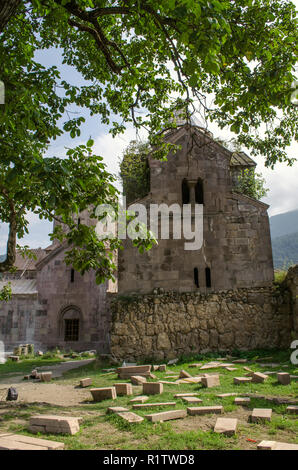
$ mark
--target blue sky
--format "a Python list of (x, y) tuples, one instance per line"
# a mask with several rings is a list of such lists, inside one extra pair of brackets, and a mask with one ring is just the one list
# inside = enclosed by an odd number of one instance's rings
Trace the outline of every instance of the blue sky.
[[(80, 115), (84, 115), (86, 121), (81, 127), (81, 134), (79, 138), (71, 139), (68, 135), (64, 135), (52, 142), (48, 151), (47, 155), (64, 156), (66, 147), (73, 147), (80, 143), (86, 142), (91, 136), (95, 142), (94, 147), (95, 153), (102, 156), (109, 172), (118, 175), (119, 167), (119, 161), (123, 151), (128, 145), (131, 140), (136, 138), (136, 133), (132, 127), (128, 128), (124, 135), (113, 138), (108, 132), (108, 128), (100, 123), (99, 117), (89, 115), (88, 111), (80, 109)], [(269, 169), (264, 166), (262, 157), (254, 158), (258, 165), (256, 170), (263, 175), (266, 181), (266, 185), (270, 190), (263, 201), (270, 205), (269, 215), (274, 215), (292, 210), (298, 209), (298, 161), (291, 167), (280, 163), (275, 166), (274, 170)], [(51, 230), (52, 224), (46, 221), (41, 221), (36, 214), (28, 214), (30, 222), (29, 229), (29, 234), (20, 241), (21, 244), (26, 244), (33, 248), (38, 247), (45, 247), (50, 244), (48, 234)], [(52, 49), (48, 51), (38, 53), (37, 58), (46, 66), (56, 65), (60, 71), (62, 79), (66, 79), (74, 85), (79, 86), (85, 84), (80, 75), (74, 68), (62, 64), (59, 50)], [(7, 238), (7, 228), (4, 224), (0, 224), (0, 254), (5, 253)], [(218, 129), (216, 125), (212, 124), (207, 127), (212, 131), (215, 137), (221, 137), (227, 140), (233, 136), (231, 132)], [(298, 151), (298, 144), (294, 142), (287, 153), (292, 157), (297, 157)], [(295, 0), (294, 4), (298, 5), (298, 0)], [(78, 111), (73, 107), (70, 111)]]

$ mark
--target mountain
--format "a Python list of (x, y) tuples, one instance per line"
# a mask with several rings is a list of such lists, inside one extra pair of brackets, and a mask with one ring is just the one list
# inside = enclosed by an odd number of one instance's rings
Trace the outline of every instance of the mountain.
[(281, 236), (276, 238), (272, 240), (273, 260), (275, 269), (287, 269), (291, 265), (298, 264), (298, 232), (295, 233)]
[(293, 210), (295, 211), (291, 211), (270, 217), (271, 238), (274, 239), (286, 235), (293, 234), (298, 232), (298, 210)]

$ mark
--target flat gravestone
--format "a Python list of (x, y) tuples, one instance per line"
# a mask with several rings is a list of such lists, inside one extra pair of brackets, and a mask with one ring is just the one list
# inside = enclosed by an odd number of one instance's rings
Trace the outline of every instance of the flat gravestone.
[(275, 441), (262, 441), (257, 445), (257, 449), (260, 450), (298, 450), (298, 444), (292, 444)]
[(117, 396), (119, 395), (123, 395), (127, 396), (128, 395), (132, 395), (133, 393), (132, 388), (132, 384), (128, 383), (118, 383), (114, 384), (114, 388), (115, 386)]
[(236, 432), (238, 420), (233, 418), (218, 418), (215, 425), (214, 430), (214, 432), (227, 435), (227, 436), (231, 436), (236, 434)]
[(145, 396), (138, 396), (130, 400), (130, 403), (142, 403), (146, 402), (149, 398), (150, 397), (143, 395)]
[(114, 413), (125, 412), (130, 411), (126, 408), (122, 407), (110, 407), (107, 409), (107, 413)]
[(286, 410), (289, 413), (294, 414), (298, 414), (298, 406), (294, 406), (295, 405), (291, 406), (288, 406)]
[(232, 396), (235, 396), (239, 394), (237, 393), (225, 393), (216, 395), (218, 398), (224, 398)]
[(162, 402), (158, 403), (153, 403), (135, 404), (133, 405), (133, 409), (144, 409), (153, 407), (168, 406), (176, 406), (176, 402)]
[(144, 419), (144, 418), (132, 412), (120, 412), (116, 414), (126, 421), (130, 423), (138, 423), (143, 421)]
[(84, 378), (86, 379), (81, 379), (80, 382), (80, 387), (82, 388), (87, 387), (91, 385), (92, 385), (92, 379), (90, 378)]
[(237, 397), (236, 399), (235, 397), (234, 403), (237, 405), (246, 405), (250, 403), (250, 398), (248, 397)]
[(251, 382), (252, 380), (252, 378), (250, 377), (234, 377), (234, 384), (237, 385)]
[(106, 387), (102, 388), (96, 388), (90, 389), (90, 392), (95, 402), (99, 402), (108, 399), (113, 399), (113, 400), (117, 398), (116, 390), (115, 387)]
[(76, 434), (79, 430), (79, 423), (82, 418), (74, 417), (63, 416), (49, 415), (37, 415), (30, 418), (29, 426), (29, 430), (34, 433), (41, 432), (41, 433), (62, 434), (68, 434), (72, 435)]
[(255, 383), (262, 383), (269, 378), (268, 377), (266, 374), (264, 374), (259, 372), (255, 372), (254, 374), (253, 372), (252, 378), (252, 382)]
[(201, 382), (203, 386), (208, 388), (215, 387), (220, 385), (219, 375), (211, 375), (213, 376), (203, 377), (202, 376)]
[(40, 374), (40, 378), (42, 382), (50, 382), (52, 378), (52, 372), (43, 372), (41, 373)]
[(250, 417), (250, 421), (253, 423), (255, 423), (267, 421), (271, 421), (272, 411), (272, 409), (268, 409), (254, 408)]
[(130, 379), (132, 384), (135, 385), (141, 385), (147, 381), (146, 377), (140, 376), (131, 376)]
[(64, 449), (64, 443), (26, 436), (9, 433), (4, 434), (0, 434), (0, 450), (59, 450)]
[(159, 394), (163, 393), (163, 384), (159, 382), (145, 382), (147, 383), (143, 383), (143, 393), (146, 394), (150, 395), (155, 394)]
[(176, 394), (175, 393), (174, 398), (189, 397), (197, 396), (199, 394), (197, 393), (178, 393), (180, 394)]
[(202, 400), (194, 396), (183, 396), (185, 397), (181, 397), (183, 401), (187, 402), (189, 404), (202, 403)]
[(160, 422), (175, 419), (184, 418), (188, 415), (186, 410), (171, 410), (169, 411), (163, 412), (147, 415), (145, 416), (149, 421), (154, 422)]
[(186, 371), (185, 370), (181, 370), (179, 376), (179, 378), (190, 378), (192, 377), (191, 374), (190, 374)]
[(222, 414), (223, 412), (223, 406), (203, 406), (199, 407), (188, 407), (187, 410), (188, 414), (192, 416), (196, 415), (213, 414)]

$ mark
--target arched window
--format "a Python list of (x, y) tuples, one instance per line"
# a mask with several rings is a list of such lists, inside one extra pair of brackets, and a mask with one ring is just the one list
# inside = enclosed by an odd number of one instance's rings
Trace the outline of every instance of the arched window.
[(75, 307), (70, 307), (63, 311), (60, 317), (61, 325), (61, 335), (66, 342), (71, 341), (79, 341), (80, 336), (80, 332), (82, 328), (81, 314), (79, 310)]
[(198, 179), (198, 180), (195, 187), (195, 202), (198, 204), (204, 204), (204, 196), (203, 185), (203, 181), (200, 179)]
[(199, 274), (197, 266), (195, 269), (194, 267), (194, 281), (197, 288), (199, 288)]
[(211, 287), (211, 269), (208, 267), (205, 268), (206, 283), (206, 287), (209, 288)]
[(186, 179), (183, 179), (182, 184), (182, 204), (189, 204), (190, 202), (190, 193), (188, 183)]

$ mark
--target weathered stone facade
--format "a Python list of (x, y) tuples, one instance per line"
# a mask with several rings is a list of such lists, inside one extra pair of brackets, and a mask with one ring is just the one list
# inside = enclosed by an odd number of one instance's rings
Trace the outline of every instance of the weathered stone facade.
[[(124, 250), (119, 253), (118, 290), (120, 294), (139, 293), (150, 293), (155, 288), (161, 288), (183, 292), (191, 291), (212, 292), (231, 289), (269, 286), (273, 280), (273, 266), (269, 222), (267, 213), (268, 205), (233, 191), (233, 167), (231, 163), (234, 155), (201, 130), (195, 127), (184, 126), (168, 135), (167, 140), (182, 147), (176, 154), (169, 153), (167, 162), (148, 158), (150, 170), (150, 194), (135, 202), (145, 205), (148, 211), (150, 204), (177, 204), (181, 207), (185, 203), (185, 185), (189, 195), (189, 202), (194, 210), (194, 203), (203, 205), (203, 246), (198, 250), (185, 250), (186, 238), (174, 239), (170, 230), (170, 239), (161, 239), (159, 223), (158, 244), (144, 254), (137, 253), (130, 240), (124, 240)], [(242, 168), (248, 167), (248, 162), (244, 162)], [(253, 161), (246, 156), (246, 160)]]
[(157, 360), (169, 359), (183, 355), (215, 351), (251, 350), (257, 348), (271, 349), (276, 348), (289, 348), (291, 341), (291, 334), (293, 326), (293, 316), (291, 310), (291, 296), (286, 290), (281, 293), (273, 287), (269, 288), (253, 288), (206, 294), (198, 293), (165, 293), (148, 295), (120, 296), (112, 301), (113, 319), (111, 333), (111, 353), (119, 359), (136, 360), (143, 358), (153, 358)]

